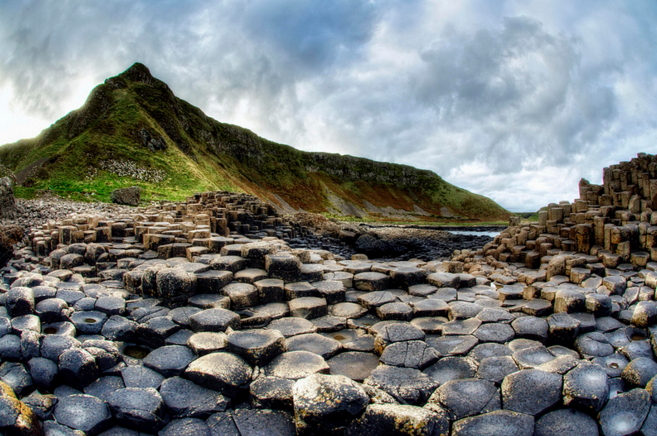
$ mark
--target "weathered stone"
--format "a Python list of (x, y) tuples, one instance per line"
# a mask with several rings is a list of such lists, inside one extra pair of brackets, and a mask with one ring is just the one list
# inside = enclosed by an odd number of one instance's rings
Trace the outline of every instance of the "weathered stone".
[(205, 386), (218, 391), (228, 396), (232, 397), (236, 395), (240, 389), (245, 388), (251, 380), (252, 372), (251, 366), (244, 360), (240, 357), (226, 352), (214, 352), (201, 357), (191, 362), (185, 371), (185, 376), (200, 385)]
[(538, 370), (523, 370), (516, 373), (508, 375), (503, 381), (501, 386), (503, 406), (506, 409), (530, 415), (536, 415), (546, 410), (561, 400), (562, 382), (562, 376)]
[(242, 357), (253, 365), (262, 366), (283, 352), (287, 351), (285, 338), (278, 330), (251, 330), (247, 331), (235, 331), (228, 334), (227, 339), (226, 349)]
[(127, 188), (120, 188), (115, 190), (111, 192), (110, 198), (113, 203), (117, 204), (133, 206), (138, 206), (140, 201), (141, 189), (142, 188), (135, 186)]
[(217, 392), (202, 387), (188, 380), (178, 377), (175, 377), (164, 380), (159, 390), (163, 400), (171, 414), (177, 418), (186, 417), (207, 419), (211, 414), (224, 411), (229, 404), (229, 402), (224, 396)]
[(620, 394), (610, 399), (605, 407), (600, 413), (598, 418), (602, 432), (606, 436), (623, 436), (632, 434), (639, 431), (650, 410), (651, 405), (649, 393), (642, 389), (634, 389), (629, 392)]
[(127, 388), (117, 390), (111, 394), (108, 402), (116, 420), (121, 425), (138, 431), (149, 432), (156, 431), (162, 429), (168, 422), (165, 405), (163, 400), (158, 391), (152, 388)]
[(427, 400), (438, 384), (428, 376), (418, 370), (411, 368), (405, 368), (382, 365), (374, 370), (364, 383), (378, 388), (388, 393), (400, 401), (410, 404), (422, 403)]
[(455, 422), (452, 427), (452, 436), (495, 436), (504, 434), (510, 436), (532, 436), (534, 432), (534, 421), (533, 416), (507, 410), (501, 410), (466, 418)]
[(599, 434), (597, 422), (588, 415), (580, 411), (573, 409), (559, 409), (545, 414), (536, 421), (535, 425), (534, 436), (598, 436)]
[(353, 422), (346, 430), (345, 436), (378, 436), (382, 435), (399, 436), (430, 436), (447, 435), (449, 431), (449, 421), (444, 417), (428, 409), (409, 405), (383, 404), (370, 404), (361, 417)]
[(60, 398), (54, 410), (54, 415), (58, 422), (74, 429), (82, 431), (91, 436), (96, 435), (110, 427), (112, 423), (112, 416), (107, 403), (95, 397), (87, 395), (72, 395), (62, 398)]

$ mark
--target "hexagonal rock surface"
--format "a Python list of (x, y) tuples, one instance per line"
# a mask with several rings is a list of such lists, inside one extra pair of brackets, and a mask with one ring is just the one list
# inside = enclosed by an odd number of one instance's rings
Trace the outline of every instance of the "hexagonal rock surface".
[(582, 363), (564, 375), (563, 394), (563, 401), (565, 406), (572, 407), (590, 412), (599, 412), (605, 404), (609, 396), (609, 389), (607, 375), (603, 369), (597, 365), (586, 363)]
[(389, 288), (390, 280), (388, 275), (376, 272), (363, 272), (355, 275), (353, 281), (354, 288), (359, 290), (368, 291), (378, 291)]
[(604, 436), (623, 436), (632, 434), (640, 430), (644, 421), (647, 416), (651, 406), (650, 396), (644, 389), (634, 389), (629, 392), (620, 394), (609, 400), (604, 409), (600, 412), (598, 420)]
[(598, 436), (599, 434), (597, 422), (588, 415), (578, 410), (572, 409), (559, 409), (545, 414), (535, 422), (534, 436), (552, 436), (556, 435), (563, 436)]
[(288, 302), (290, 313), (293, 317), (298, 317), (306, 319), (312, 319), (324, 316), (328, 314), (327, 303), (324, 298), (314, 297), (303, 297), (293, 299)]
[(390, 303), (394, 302), (398, 299), (394, 294), (388, 291), (374, 291), (358, 296), (357, 300), (359, 304), (368, 309), (375, 309), (380, 306)]
[(476, 375), (477, 365), (474, 359), (449, 356), (442, 358), (433, 365), (428, 368), (423, 372), (432, 378), (439, 386), (452, 380), (472, 378)]
[(511, 356), (493, 356), (482, 359), (479, 364), (476, 375), (479, 378), (497, 383), (501, 383), (506, 376), (520, 370)]
[(200, 333), (195, 333), (188, 338), (187, 345), (193, 352), (199, 356), (224, 349), (226, 347), (227, 339), (227, 335), (222, 332), (198, 332)]
[(201, 357), (191, 362), (185, 371), (185, 377), (197, 383), (202, 386), (218, 391), (228, 396), (232, 397), (236, 395), (239, 389), (244, 387), (251, 381), (252, 369), (250, 365), (242, 358), (233, 354), (224, 352), (215, 352)]
[(240, 325), (240, 317), (237, 313), (224, 309), (215, 308), (201, 311), (189, 317), (190, 327), (195, 331), (201, 331), (224, 332), (229, 327), (235, 329), (239, 329)]
[(429, 403), (439, 403), (448, 411), (452, 419), (456, 420), (475, 415), (500, 409), (500, 402), (499, 391), (492, 382), (472, 378), (470, 379), (452, 380), (439, 387), (432, 395), (429, 400)]
[(296, 335), (315, 332), (317, 328), (313, 323), (303, 318), (283, 318), (272, 321), (267, 328), (280, 331), (284, 337), (288, 338)]
[(487, 323), (482, 325), (474, 332), (474, 336), (483, 342), (488, 342), (505, 343), (513, 339), (515, 335), (514, 330), (508, 324), (500, 323)]
[(250, 385), (250, 392), (251, 398), (255, 406), (259, 408), (292, 409), (293, 407), (292, 389), (295, 381), (278, 377), (272, 377), (262, 376), (254, 380)]
[(379, 365), (379, 357), (372, 353), (354, 351), (350, 351), (341, 353), (327, 361), (330, 368), (330, 373), (334, 375), (343, 375), (353, 380), (361, 382), (370, 376), (371, 372)]
[(151, 352), (144, 358), (143, 362), (145, 366), (156, 371), (166, 377), (178, 376), (182, 374), (190, 363), (194, 360), (194, 354), (190, 349), (184, 346), (176, 345), (171, 345), (158, 348)]
[(160, 393), (171, 414), (176, 418), (185, 417), (200, 418), (204, 419), (217, 412), (223, 412), (229, 404), (228, 400), (218, 392), (204, 388), (191, 381), (178, 377), (172, 377), (163, 382), (160, 389)]
[(232, 309), (238, 309), (251, 307), (258, 304), (258, 291), (255, 286), (249, 283), (239, 283), (235, 282), (226, 286), (222, 289), (222, 293), (230, 298)]
[(380, 361), (386, 365), (419, 369), (421, 370), (432, 364), (438, 360), (440, 356), (436, 350), (430, 347), (423, 341), (406, 341), (393, 343), (387, 346), (381, 356)]
[(76, 388), (82, 388), (95, 380), (99, 372), (94, 356), (85, 350), (76, 348), (68, 350), (61, 354), (59, 361), (59, 373), (63, 381)]
[(151, 432), (162, 429), (168, 422), (165, 405), (158, 391), (153, 388), (125, 388), (117, 390), (111, 394), (108, 402), (118, 424), (138, 431)]
[(306, 378), (297, 381), (293, 387), (293, 394), (295, 422), (298, 435), (330, 434), (342, 430), (367, 407), (370, 398), (359, 384), (344, 376), (335, 375), (314, 374)]
[(408, 405), (384, 404), (370, 404), (362, 416), (348, 427), (345, 432), (345, 436), (373, 436), (392, 435), (425, 436), (447, 435), (449, 431), (449, 421), (444, 417), (426, 408)]
[(454, 422), (452, 428), (451, 436), (496, 436), (500, 435), (511, 436), (532, 436), (534, 431), (534, 419), (532, 416), (507, 410), (500, 410), (480, 415), (470, 417)]
[(306, 351), (289, 351), (278, 356), (274, 359), (262, 369), (266, 376), (270, 376), (296, 380), (307, 377), (315, 373), (329, 373), (329, 367), (325, 360), (317, 354)]
[(157, 291), (156, 295), (166, 303), (184, 302), (188, 298), (192, 296), (196, 293), (197, 281), (195, 274), (187, 272), (180, 268), (168, 268), (157, 272), (156, 279)]
[(391, 343), (415, 340), (423, 340), (425, 336), (424, 332), (408, 322), (392, 322), (382, 327), (376, 336), (375, 343), (375, 351), (380, 355), (386, 347)]
[(621, 376), (624, 381), (632, 386), (639, 387), (645, 387), (650, 380), (657, 375), (657, 363), (650, 358), (644, 357), (640, 357), (630, 361), (623, 371)]
[(438, 384), (425, 374), (418, 370), (411, 368), (403, 368), (384, 365), (379, 365), (363, 383), (383, 390), (397, 399), (409, 404), (414, 404), (426, 401), (438, 385)]
[(196, 418), (183, 418), (181, 419), (176, 419), (172, 421), (157, 434), (160, 436), (183, 436), (187, 435), (204, 436), (211, 436), (211, 432), (209, 427), (203, 420)]
[(341, 302), (330, 307), (330, 311), (331, 315), (340, 317), (351, 318), (359, 318), (367, 313), (367, 309), (358, 304), (350, 302)]
[(104, 430), (108, 429), (112, 424), (112, 415), (108, 406), (105, 402), (95, 397), (87, 395), (71, 395), (59, 399), (54, 411), (54, 415), (58, 422), (76, 430), (80, 430), (89, 435), (96, 435)]
[(256, 329), (258, 330), (235, 331), (228, 334), (227, 339), (226, 350), (238, 355), (247, 360), (250, 364), (261, 366), (267, 363), (272, 359), (283, 352), (287, 351), (285, 338), (278, 330), (268, 330)]
[(530, 415), (537, 415), (556, 404), (561, 400), (562, 385), (562, 376), (557, 374), (550, 373), (538, 370), (523, 370), (516, 373), (508, 375), (503, 381), (501, 386), (503, 406), (506, 409)]

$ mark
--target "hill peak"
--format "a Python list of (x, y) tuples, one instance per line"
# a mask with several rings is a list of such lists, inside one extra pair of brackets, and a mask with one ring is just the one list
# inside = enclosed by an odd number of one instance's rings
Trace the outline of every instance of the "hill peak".
[(118, 76), (120, 77), (133, 82), (139, 82), (143, 83), (150, 84), (155, 80), (147, 66), (139, 62), (136, 62), (126, 70)]

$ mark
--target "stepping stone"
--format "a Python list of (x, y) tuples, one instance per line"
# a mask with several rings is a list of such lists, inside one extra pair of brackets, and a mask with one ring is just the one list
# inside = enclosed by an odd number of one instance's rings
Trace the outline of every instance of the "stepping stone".
[(431, 396), (428, 403), (437, 403), (444, 407), (449, 414), (452, 420), (456, 420), (490, 411), (497, 410), (500, 408), (500, 396), (499, 391), (492, 382), (478, 379), (470, 378), (472, 379), (451, 380), (441, 385)]
[(534, 420), (532, 416), (507, 410), (500, 410), (480, 415), (459, 420), (453, 423), (451, 436), (496, 436), (500, 435), (511, 436), (532, 436), (534, 431)]
[(280, 355), (275, 358), (268, 364), (262, 368), (266, 376), (270, 376), (296, 380), (303, 378), (315, 373), (329, 373), (329, 367), (325, 360), (317, 354), (306, 351), (290, 351)]
[(375, 339), (373, 335), (365, 334), (350, 342), (343, 344), (344, 350), (349, 351), (374, 352), (374, 348)]
[(262, 366), (283, 352), (287, 351), (285, 338), (278, 330), (268, 330), (256, 329), (258, 330), (238, 331), (234, 331), (228, 334), (226, 340), (226, 350), (244, 358), (252, 365)]
[(408, 291), (410, 295), (417, 296), (425, 297), (435, 293), (438, 289), (438, 287), (428, 284), (416, 284), (418, 285), (409, 286)]
[(446, 317), (449, 311), (449, 307), (445, 301), (431, 298), (426, 299), (410, 303), (414, 311), (414, 316), (419, 317)]
[(100, 333), (104, 324), (108, 318), (106, 314), (98, 311), (83, 311), (73, 313), (70, 318), (71, 322), (75, 325), (78, 334), (92, 335)]
[[(198, 294), (188, 299), (188, 304), (192, 306), (196, 306), (193, 308), (199, 310), (195, 313), (203, 309), (210, 309), (214, 308), (229, 309), (231, 308), (231, 302), (230, 298), (224, 295), (218, 294)], [(172, 312), (176, 310), (181, 309), (180, 308), (172, 310)], [(193, 313), (187, 316), (193, 316)], [(168, 315), (173, 316), (171, 313)]]
[(475, 376), (477, 369), (477, 365), (475, 361), (470, 358), (455, 357), (444, 357), (431, 366), (424, 370), (424, 373), (431, 377), (437, 384), (439, 386), (453, 380), (473, 378)]
[(185, 371), (185, 377), (193, 381), (202, 386), (208, 387), (230, 397), (234, 397), (240, 389), (244, 388), (250, 382), (253, 370), (249, 364), (242, 358), (233, 354), (225, 352), (215, 352), (201, 357), (191, 362)]
[(222, 289), (223, 294), (230, 298), (232, 309), (240, 309), (247, 308), (258, 305), (258, 292), (255, 286), (249, 283), (241, 283), (233, 282)]
[(439, 288), (447, 287), (448, 288), (453, 288), (458, 289), (460, 282), (460, 278), (457, 274), (445, 273), (435, 273), (427, 276), (426, 280), (430, 284), (435, 286)]
[(321, 297), (320, 293), (314, 286), (307, 282), (296, 282), (294, 283), (289, 283), (285, 285), (285, 298), (288, 300), (299, 298), (310, 297)]
[(162, 429), (158, 434), (160, 436), (185, 436), (189, 435), (202, 436), (211, 436), (211, 432), (209, 427), (203, 420), (196, 418), (184, 418), (173, 420)]
[(227, 342), (227, 334), (220, 332), (198, 332), (200, 333), (195, 333), (187, 340), (187, 345), (193, 352), (199, 356), (202, 356), (226, 348)]
[(161, 374), (146, 367), (141, 365), (129, 366), (121, 369), (121, 374), (125, 387), (130, 388), (151, 388), (158, 389), (165, 379)]
[(117, 315), (113, 315), (105, 322), (101, 331), (101, 333), (106, 339), (114, 341), (135, 342), (136, 339), (137, 323), (124, 317)]
[(405, 341), (390, 344), (386, 347), (381, 356), (380, 361), (385, 364), (391, 366), (413, 368), (422, 370), (436, 362), (440, 357), (437, 351), (429, 346), (423, 341)]
[(269, 278), (268, 277), (267, 271), (257, 268), (249, 268), (237, 272), (234, 276), (234, 280), (238, 282), (252, 284), (255, 282), (262, 280)]
[(613, 354), (614, 350), (613, 346), (610, 345), (605, 335), (599, 332), (592, 332), (578, 337), (575, 342), (575, 347), (580, 354), (589, 357), (604, 357)]
[(166, 414), (166, 407), (163, 400), (158, 391), (153, 388), (126, 388), (117, 390), (111, 395), (108, 403), (118, 424), (131, 429), (148, 433), (162, 429), (168, 421)]
[(193, 315), (189, 319), (191, 328), (196, 332), (204, 331), (219, 332), (224, 332), (227, 328), (238, 329), (240, 328), (240, 317), (237, 313), (224, 309), (207, 309)]
[(375, 309), (380, 306), (397, 301), (397, 297), (392, 293), (388, 291), (374, 291), (358, 296), (357, 300), (359, 304), (369, 310)]
[(504, 409), (536, 416), (561, 401), (561, 396), (563, 381), (562, 375), (531, 369), (529, 370), (524, 370), (508, 375), (503, 381), (501, 387), (503, 405)]
[(316, 333), (310, 333), (306, 334), (298, 335), (292, 337), (287, 340), (287, 351), (307, 351), (318, 355), (325, 359), (329, 359), (335, 355), (342, 347), (339, 341)]
[(58, 422), (67, 426), (73, 429), (81, 431), (88, 435), (96, 435), (112, 426), (112, 415), (106, 402), (92, 396), (86, 395), (73, 395), (62, 398), (59, 398), (56, 406), (54, 410), (54, 415)]
[(637, 341), (631, 342), (627, 345), (620, 349), (620, 351), (628, 360), (632, 360), (636, 359), (640, 357), (652, 358), (653, 355), (652, 350), (650, 343), (646, 340), (647, 341)]
[(473, 335), (483, 342), (488, 342), (505, 343), (513, 339), (515, 335), (514, 330), (507, 324), (499, 323), (486, 323), (479, 326)]
[(275, 279), (266, 279), (253, 282), (258, 292), (258, 299), (261, 304), (264, 304), (285, 301), (285, 283), (283, 280)]
[(310, 282), (318, 282), (324, 280), (324, 266), (317, 264), (303, 264), (300, 266), (301, 278), (302, 280)]
[[(295, 436), (295, 427), (292, 415), (288, 412), (280, 410), (258, 410), (236, 409), (231, 412), (236, 429), (239, 431), (235, 436), (244, 435), (258, 435), (265, 429), (267, 436)], [(220, 432), (221, 435), (233, 435), (226, 432)]]
[(330, 315), (326, 315), (321, 317), (312, 319), (311, 322), (317, 327), (317, 331), (323, 333), (336, 332), (347, 328), (347, 318), (334, 316)]
[(443, 336), (461, 335), (471, 335), (479, 328), (482, 323), (479, 319), (473, 318), (469, 319), (465, 319), (453, 320), (443, 324), (442, 331)]
[(515, 320), (515, 317), (506, 310), (497, 308), (490, 307), (486, 307), (477, 315), (477, 319), (481, 320), (484, 323), (496, 323)]
[(221, 289), (230, 283), (233, 279), (233, 273), (229, 271), (211, 270), (202, 273), (196, 274), (197, 280), (197, 291), (202, 294), (216, 294), (220, 293)]
[(98, 398), (104, 401), (108, 401), (110, 394), (115, 390), (124, 388), (125, 386), (122, 378), (117, 376), (105, 376), (97, 379), (86, 387), (84, 389), (84, 394), (87, 395)]
[(353, 279), (353, 286), (355, 289), (369, 292), (374, 291), (381, 291), (390, 287), (390, 279), (388, 275), (376, 272), (363, 272), (355, 275)]
[(257, 306), (252, 308), (252, 311), (257, 314), (265, 315), (270, 317), (270, 319), (277, 320), (281, 318), (289, 316), (289, 308), (288, 303), (276, 302), (266, 304)]
[(282, 318), (271, 322), (267, 328), (280, 331), (283, 336), (287, 338), (300, 334), (313, 333), (316, 331), (316, 326), (312, 322), (302, 318)]
[(521, 369), (533, 369), (547, 362), (549, 362), (556, 358), (547, 348), (539, 344), (539, 345), (526, 347), (514, 352), (512, 356), (513, 358)]
[(363, 415), (359, 419), (354, 421), (346, 430), (345, 436), (378, 435), (390, 434), (390, 429), (404, 429), (404, 434), (422, 435), (447, 435), (449, 432), (449, 422), (446, 417), (432, 411), (426, 408), (408, 405), (386, 404), (370, 404)]
[(211, 260), (209, 266), (214, 270), (222, 270), (231, 272), (235, 273), (246, 268), (247, 266), (247, 260), (238, 255), (222, 255), (221, 257), (215, 258)]
[(506, 376), (515, 372), (519, 371), (519, 368), (511, 356), (495, 356), (482, 359), (479, 364), (476, 375), (476, 377), (493, 382), (498, 384), (501, 383)]
[(36, 304), (35, 309), (36, 314), (43, 324), (59, 322), (67, 318), (71, 311), (68, 305), (64, 300), (56, 298), (49, 298), (41, 301)]
[(579, 292), (569, 289), (559, 289), (555, 295), (554, 306), (554, 312), (559, 313), (563, 312), (570, 313), (581, 312), (585, 310), (585, 295)]
[(657, 362), (656, 362), (650, 358), (640, 357), (629, 362), (629, 363), (622, 372), (621, 377), (625, 382), (634, 387), (638, 387), (645, 388), (645, 387), (651, 379), (657, 375)]
[(341, 302), (336, 304), (329, 307), (329, 311), (331, 315), (350, 319), (355, 318), (359, 318), (367, 313), (367, 309), (358, 304), (349, 302)]
[(553, 311), (553, 307), (551, 302), (544, 299), (535, 299), (524, 303), (521, 308), (522, 312), (528, 315), (538, 317), (546, 316), (550, 315)]
[(547, 318), (549, 329), (549, 339), (552, 343), (559, 344), (572, 344), (579, 333), (580, 321), (574, 318), (566, 313), (562, 312), (551, 315)]
[(629, 361), (626, 357), (619, 353), (615, 353), (610, 355), (602, 357), (594, 358), (591, 362), (601, 367), (606, 373), (609, 378), (620, 377), (623, 371), (629, 362)]
[(392, 303), (388, 303), (378, 307), (376, 309), (377, 316), (382, 320), (387, 320), (410, 321), (413, 317), (413, 310), (408, 304), (399, 302), (394, 302)]
[(600, 413), (598, 419), (602, 434), (612, 436), (623, 436), (633, 434), (639, 431), (646, 418), (651, 407), (650, 395), (644, 389), (634, 389), (629, 392), (620, 394), (609, 400), (604, 408)]
[(0, 380), (11, 388), (15, 393), (19, 397), (28, 392), (33, 388), (33, 381), (29, 373), (22, 363), (12, 362), (5, 362), (0, 365)]
[(180, 326), (176, 323), (168, 316), (158, 316), (150, 319), (143, 323), (138, 325), (137, 330), (137, 335), (140, 341), (150, 347), (155, 348), (165, 345), (165, 339), (180, 330)]
[(361, 386), (345, 376), (335, 375), (313, 374), (306, 378), (297, 381), (293, 387), (294, 412), (297, 435), (331, 434), (342, 430), (364, 411), (371, 399)]
[(599, 412), (604, 406), (609, 396), (609, 388), (606, 372), (597, 365), (586, 363), (582, 363), (565, 374), (563, 388), (563, 400), (564, 406), (571, 407), (593, 413)]
[(403, 289), (408, 289), (410, 287), (424, 283), (428, 274), (426, 270), (415, 267), (410, 266), (406, 267), (401, 267), (390, 270), (390, 277), (393, 285)]
[(389, 394), (398, 400), (412, 405), (425, 402), (438, 385), (435, 381), (421, 371), (411, 368), (403, 368), (384, 365), (379, 365), (364, 382), (367, 385), (378, 388)]
[(379, 333), (375, 337), (375, 352), (380, 355), (388, 345), (396, 342), (400, 342), (416, 340), (424, 340), (425, 336), (424, 332), (418, 328), (407, 322), (393, 322), (383, 326)]
[(476, 346), (467, 356), (471, 358), (477, 362), (481, 362), (484, 358), (493, 357), (510, 356), (514, 353), (508, 346), (496, 343), (483, 343)]
[(555, 435), (570, 436), (598, 436), (599, 434), (597, 422), (588, 415), (578, 410), (572, 409), (559, 409), (545, 414), (535, 422), (534, 436), (551, 436)]
[(174, 377), (165, 380), (162, 384), (159, 390), (163, 400), (172, 416), (176, 418), (187, 418), (185, 417), (206, 419), (213, 413), (225, 411), (229, 404), (228, 400), (218, 392), (204, 388), (191, 381), (178, 377)]
[(473, 303), (460, 301), (457, 301), (449, 303), (450, 310), (449, 311), (448, 317), (451, 321), (458, 320), (469, 320), (475, 317), (483, 310), (482, 306)]
[(514, 320), (511, 324), (516, 336), (520, 338), (525, 338), (535, 340), (542, 342), (546, 342), (548, 338), (548, 324), (545, 319), (532, 316), (523, 316)]
[(343, 375), (353, 380), (361, 382), (370, 376), (371, 372), (379, 365), (379, 358), (375, 354), (367, 352), (350, 351), (341, 353), (327, 361), (330, 368), (330, 373), (334, 375)]
[(277, 377), (270, 377), (262, 376), (254, 380), (250, 385), (250, 392), (251, 398), (255, 406), (259, 408), (272, 409), (289, 409), (293, 408), (293, 404), (292, 389), (295, 382), (296, 381)]
[(194, 274), (186, 271), (179, 266), (178, 267), (165, 269), (158, 271), (156, 277), (156, 296), (162, 299), (166, 304), (173, 303), (184, 302), (190, 297), (197, 293), (197, 280)]
[[(657, 302), (653, 301), (641, 301), (637, 303), (637, 304), (632, 315), (631, 322), (634, 325), (640, 328), (645, 328), (657, 324)], [(654, 296), (654, 290), (653, 293)]]
[(30, 373), (33, 382), (37, 389), (51, 390), (55, 387), (54, 384), (57, 380), (58, 374), (58, 367), (56, 363), (49, 359), (38, 357), (36, 357), (28, 361), (28, 365), (30, 369)]
[(171, 310), (167, 315), (176, 323), (182, 326), (186, 327), (190, 325), (189, 318), (193, 315), (200, 312), (202, 310), (198, 307), (184, 306)]
[(327, 315), (328, 312), (326, 300), (324, 298), (312, 297), (304, 297), (302, 298), (296, 298), (288, 302), (291, 316), (307, 319), (312, 319)]
[(613, 305), (611, 298), (605, 295), (596, 293), (586, 294), (585, 301), (585, 309), (597, 317), (603, 317), (611, 315)]
[(312, 284), (319, 292), (321, 296), (325, 298), (328, 304), (334, 304), (339, 303), (345, 301), (345, 296), (346, 292), (344, 284), (342, 282), (338, 281), (323, 280), (314, 282)]
[(426, 334), (438, 334), (442, 332), (442, 328), (443, 324), (447, 322), (447, 318), (443, 317), (420, 317), (418, 318), (414, 318), (411, 322), (412, 325), (422, 330)]
[(143, 364), (147, 367), (156, 371), (166, 377), (180, 376), (194, 359), (194, 354), (187, 346), (173, 345), (169, 345), (154, 350), (147, 355), (143, 360)]
[(525, 286), (521, 284), (516, 284), (514, 285), (507, 285), (503, 286), (497, 290), (499, 297), (498, 297), (501, 301), (514, 300), (518, 300), (523, 298), (523, 294)]
[(83, 388), (97, 378), (99, 371), (94, 356), (85, 350), (78, 348), (74, 348), (63, 352), (60, 357), (58, 366), (59, 374), (63, 382), (75, 388)]
[(95, 305), (95, 310), (105, 313), (110, 316), (113, 315), (124, 315), (126, 308), (126, 303), (125, 299), (119, 297), (109, 296), (105, 296), (97, 299)]
[(478, 339), (471, 335), (465, 335), (461, 336), (455, 336), (435, 337), (427, 338), (426, 341), (428, 345), (437, 350), (439, 354), (443, 356), (464, 355), (470, 352), (478, 343)]

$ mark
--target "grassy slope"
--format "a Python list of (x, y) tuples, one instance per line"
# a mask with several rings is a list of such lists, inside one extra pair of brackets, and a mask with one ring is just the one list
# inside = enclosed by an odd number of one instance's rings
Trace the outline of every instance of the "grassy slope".
[[(0, 147), (0, 162), (18, 173), (36, 162), (43, 163), (16, 191), (18, 195), (28, 197), (40, 190), (49, 189), (58, 194), (75, 198), (108, 201), (111, 191), (119, 187), (136, 185), (142, 187), (144, 200), (165, 199), (179, 200), (195, 192), (217, 189), (249, 192), (272, 200), (271, 192), (276, 193), (294, 207), (316, 212), (325, 212), (329, 204), (325, 194), (326, 187), (347, 201), (363, 206), (363, 198), (378, 207), (392, 206), (397, 209), (412, 210), (414, 203), (438, 217), (441, 207), (446, 206), (460, 215), (487, 220), (507, 219), (509, 213), (490, 200), (449, 184), (433, 173), (400, 165), (377, 163), (370, 160), (318, 153), (311, 154), (263, 139), (246, 129), (216, 121), (206, 116), (201, 110), (174, 96), (165, 83), (153, 78), (144, 66), (137, 64), (125, 72), (96, 87), (83, 107), (65, 116), (36, 138)], [(145, 171), (166, 171), (166, 179), (156, 183), (136, 180), (130, 177), (121, 177), (100, 168), (101, 162), (109, 159), (134, 162)], [(153, 136), (162, 136), (167, 144), (166, 150), (153, 152), (143, 145), (137, 133), (145, 129)], [(95, 167), (97, 171), (94, 177), (88, 177)], [(334, 174), (337, 168), (342, 176)]]

